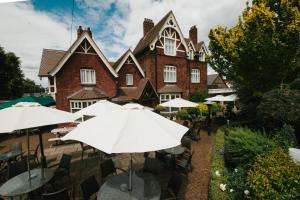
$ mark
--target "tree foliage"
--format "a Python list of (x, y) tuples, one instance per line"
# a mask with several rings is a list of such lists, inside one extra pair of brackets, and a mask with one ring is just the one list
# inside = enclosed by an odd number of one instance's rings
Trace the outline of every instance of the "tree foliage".
[(241, 102), (243, 106), (242, 109), (250, 115), (255, 113), (256, 108), (260, 101), (263, 94), (268, 91), (283, 84), (288, 84), (292, 82), (299, 76), (300, 70), (300, 1), (294, 0), (254, 0), (252, 5), (247, 5), (236, 25), (231, 28), (222, 27), (218, 27), (210, 31), (209, 35), (210, 41), (209, 48), (211, 52), (210, 61), (211, 66), (222, 76), (226, 76), (233, 84), (238, 93)]
[(14, 99), (22, 96), (24, 92), (27, 93), (38, 92), (42, 92), (45, 90), (40, 86), (36, 85), (35, 82), (29, 79), (24, 79), (24, 75), (21, 69), (21, 64), (19, 58), (14, 53), (10, 52), (5, 52), (3, 48), (0, 46), (0, 99)]

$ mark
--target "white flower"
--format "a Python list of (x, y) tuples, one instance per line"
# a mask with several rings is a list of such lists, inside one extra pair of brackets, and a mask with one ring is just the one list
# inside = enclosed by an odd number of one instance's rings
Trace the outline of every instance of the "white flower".
[(250, 192), (248, 190), (244, 190), (244, 194), (247, 195), (249, 195)]
[(220, 172), (218, 170), (215, 172), (216, 176), (221, 176)]
[(235, 190), (232, 189), (230, 189), (230, 193), (231, 193)]
[(220, 184), (220, 186), (219, 186), (222, 191), (225, 191), (226, 189), (226, 184)]
[(238, 172), (238, 169), (234, 169), (235, 172)]

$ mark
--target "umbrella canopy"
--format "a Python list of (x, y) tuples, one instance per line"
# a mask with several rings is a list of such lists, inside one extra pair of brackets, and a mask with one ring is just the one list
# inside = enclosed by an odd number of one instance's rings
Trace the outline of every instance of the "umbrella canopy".
[(196, 107), (198, 104), (181, 98), (176, 98), (174, 99), (173, 99), (167, 102), (160, 104), (161, 106), (166, 107), (182, 108)]
[(18, 103), (23, 102), (33, 102), (38, 103), (43, 106), (50, 106), (55, 105), (55, 103), (54, 99), (50, 96), (43, 96), (37, 97), (31, 96), (27, 96), (17, 99), (13, 100), (0, 104), (0, 109), (2, 109), (10, 107)]
[(24, 103), (19, 103), (11, 107), (4, 109), (0, 110), (0, 120), (1, 124), (0, 129), (0, 133), (6, 133), (11, 132), (17, 130), (32, 128), (55, 124), (73, 122), (73, 115), (70, 113), (52, 108), (42, 106), (38, 103), (34, 103), (22, 102)]
[(225, 96), (226, 101), (235, 101), (239, 99), (236, 94), (230, 94), (232, 95)]
[(62, 140), (75, 140), (80, 141), (107, 153), (125, 153), (144, 152), (160, 150), (180, 145), (181, 138), (189, 129), (146, 109), (142, 106), (138, 104), (127, 104), (121, 109), (117, 109), (103, 115), (98, 116), (82, 123), (79, 125), (72, 131), (63, 137)]
[(95, 116), (102, 115), (107, 112), (109, 112), (113, 110), (120, 109), (121, 107), (120, 105), (113, 103), (107, 100), (100, 100), (94, 104), (91, 105), (87, 107), (82, 109), (79, 111), (75, 113), (74, 112), (75, 119), (77, 119), (86, 115), (89, 116)]
[(215, 101), (223, 102), (227, 100), (225, 97), (226, 96), (220, 95), (216, 95), (216, 96), (204, 99), (207, 101), (212, 101), (217, 102)]

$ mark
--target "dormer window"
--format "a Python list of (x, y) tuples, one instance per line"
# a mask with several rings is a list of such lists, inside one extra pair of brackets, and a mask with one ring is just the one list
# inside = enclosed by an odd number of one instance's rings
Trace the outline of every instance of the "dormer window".
[(96, 81), (95, 70), (91, 69), (81, 69), (80, 72), (81, 84), (96, 84)]
[(175, 56), (176, 54), (176, 46), (175, 48), (176, 43), (174, 39), (166, 38), (165, 39), (164, 52), (166, 55)]
[(128, 86), (132, 86), (133, 84), (133, 74), (126, 74), (126, 85)]

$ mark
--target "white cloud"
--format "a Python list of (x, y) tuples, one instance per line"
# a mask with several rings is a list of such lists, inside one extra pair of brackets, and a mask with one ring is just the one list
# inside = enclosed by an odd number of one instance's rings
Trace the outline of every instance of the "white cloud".
[[(5, 50), (14, 52), (20, 59), (22, 63), (22, 68), (25, 74), (25, 76), (34, 80), (39, 83), (41, 83), (37, 76), (41, 57), (42, 50), (43, 48), (66, 49), (70, 44), (70, 33), (68, 30), (68, 24), (55, 20), (55, 16), (53, 16), (44, 12), (40, 12), (33, 9), (32, 5), (28, 3), (9, 3), (9, 4), (0, 4), (0, 17), (1, 21), (0, 30), (0, 44)], [(41, 84), (45, 85), (45, 81)]]

